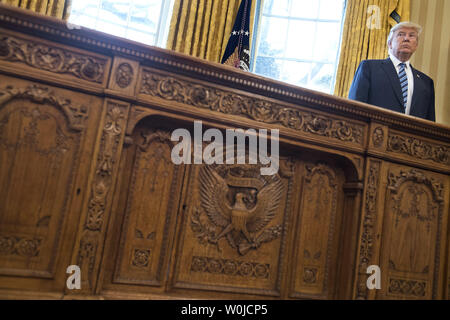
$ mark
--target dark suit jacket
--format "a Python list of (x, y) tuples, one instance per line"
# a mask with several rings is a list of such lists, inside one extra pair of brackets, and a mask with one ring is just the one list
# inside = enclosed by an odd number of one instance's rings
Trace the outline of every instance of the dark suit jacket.
[[(395, 111), (404, 113), (403, 102), (399, 78), (391, 59), (388, 58), (384, 60), (365, 60), (361, 62), (355, 74), (349, 93), (349, 98)], [(411, 106), (410, 115), (433, 121), (435, 121), (435, 101), (434, 84), (432, 79), (423, 73), (415, 69), (411, 65), (414, 81), (414, 86)]]

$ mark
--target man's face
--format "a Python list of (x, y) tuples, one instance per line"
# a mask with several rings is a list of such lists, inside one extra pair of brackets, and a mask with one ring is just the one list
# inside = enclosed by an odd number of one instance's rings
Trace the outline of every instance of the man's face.
[(416, 30), (412, 28), (401, 28), (396, 30), (391, 40), (388, 45), (391, 52), (400, 60), (404, 62), (408, 60), (416, 50), (418, 45), (418, 35)]

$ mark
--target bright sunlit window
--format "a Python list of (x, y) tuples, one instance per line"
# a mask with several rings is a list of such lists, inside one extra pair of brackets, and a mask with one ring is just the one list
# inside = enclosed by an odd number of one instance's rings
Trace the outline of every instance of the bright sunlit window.
[(172, 9), (174, 0), (73, 0), (71, 12), (69, 19), (70, 23), (82, 26), (147, 44), (165, 47)]
[(333, 93), (341, 37), (344, 12), (345, 0), (255, 0), (258, 18), (255, 21), (255, 32), (253, 41), (256, 45), (256, 50), (253, 49), (253, 57), (251, 67), (255, 73), (296, 85), (328, 93)]

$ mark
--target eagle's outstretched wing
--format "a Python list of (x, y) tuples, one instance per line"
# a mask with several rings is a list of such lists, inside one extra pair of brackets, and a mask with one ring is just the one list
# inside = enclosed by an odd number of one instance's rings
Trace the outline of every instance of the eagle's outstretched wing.
[(228, 226), (231, 221), (231, 213), (232, 209), (229, 205), (226, 198), (229, 189), (227, 184), (223, 178), (216, 172), (205, 164), (200, 170), (200, 194), (202, 207), (203, 207), (211, 221), (218, 226), (224, 227)]
[(267, 225), (273, 218), (282, 196), (283, 189), (283, 185), (280, 178), (261, 189), (257, 195), (257, 200), (256, 204), (254, 208), (250, 210), (250, 216), (247, 222), (247, 230), (253, 233), (259, 231)]

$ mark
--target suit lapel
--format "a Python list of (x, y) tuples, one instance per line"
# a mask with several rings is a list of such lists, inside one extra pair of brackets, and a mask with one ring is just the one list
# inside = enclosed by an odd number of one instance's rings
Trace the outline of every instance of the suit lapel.
[(410, 64), (413, 75), (414, 83), (414, 84), (412, 100), (411, 105), (410, 114), (413, 115), (414, 115), (417, 108), (417, 101), (419, 93), (421, 90), (423, 82), (421, 80), (420, 76), (416, 70)]
[(400, 83), (397, 72), (390, 58), (388, 58), (382, 62), (382, 67), (383, 69), (386, 73), (398, 100), (400, 106), (404, 105), (403, 104), (403, 97), (402, 95)]

